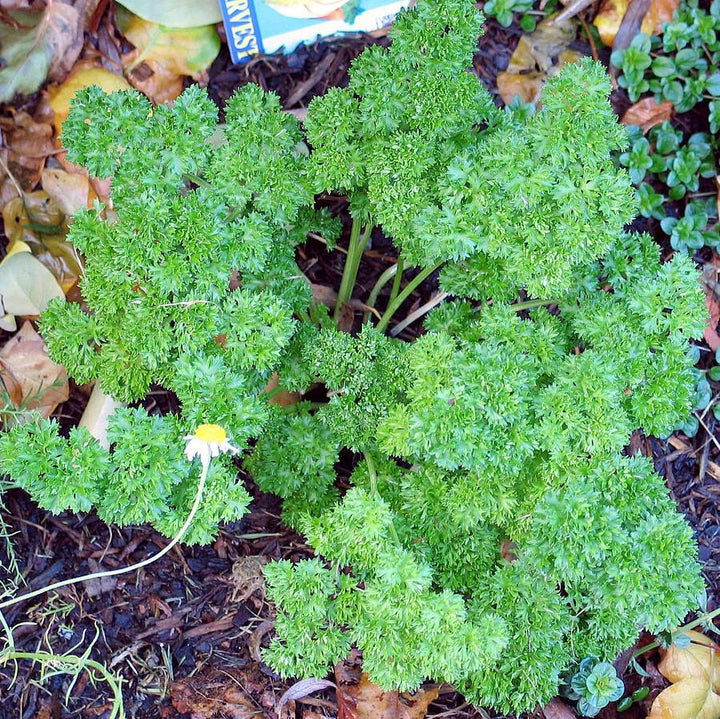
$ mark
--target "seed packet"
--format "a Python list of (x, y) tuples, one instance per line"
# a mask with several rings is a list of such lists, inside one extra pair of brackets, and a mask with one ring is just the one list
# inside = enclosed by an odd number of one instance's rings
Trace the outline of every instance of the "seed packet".
[(302, 42), (313, 42), (319, 37), (326, 37), (345, 32), (371, 32), (390, 24), (399, 10), (410, 5), (409, 0), (220, 0), (230, 53), (234, 63), (243, 63), (258, 53), (272, 53), (282, 49), (289, 54)]

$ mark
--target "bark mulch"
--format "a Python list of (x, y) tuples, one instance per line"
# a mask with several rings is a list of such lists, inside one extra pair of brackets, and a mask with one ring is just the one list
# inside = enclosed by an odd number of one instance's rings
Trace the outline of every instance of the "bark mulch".
[[(123, 676), (125, 712), (138, 719), (276, 717), (279, 699), (288, 686), (261, 662), (260, 653), (272, 629), (273, 610), (265, 598), (260, 574), (263, 563), (271, 559), (308, 557), (312, 550), (280, 522), (278, 499), (259, 493), (247, 479), (254, 498), (250, 513), (240, 522), (224, 527), (212, 547), (178, 548), (140, 572), (68, 588), (14, 607), (5, 615), (18, 651), (84, 652), (92, 639), (90, 657)], [(166, 540), (146, 527), (110, 528), (93, 514), (53, 516), (41, 510), (21, 491), (7, 492), (2, 516), (11, 533), (15, 556), (30, 588), (104, 567), (114, 568), (140, 561), (165, 545)], [(635, 435), (630, 449), (652, 456), (680, 507), (696, 530), (712, 609), (720, 596), (720, 459), (714, 421), (710, 415), (707, 430), (691, 441), (681, 436), (664, 442)], [(225, 49), (211, 68), (208, 89), (220, 106), (238, 86), (252, 81), (279, 94), (286, 109), (302, 111), (311, 99), (333, 86), (346, 84), (349, 65), (368, 43), (388, 43), (383, 35), (376, 37), (352, 37), (300, 48), (290, 56), (258, 58), (243, 66), (232, 66)], [(37, 664), (25, 660), (0, 670), (0, 719), (65, 719), (69, 717), (110, 717), (109, 689), (83, 671), (73, 684), (61, 673), (40, 684)], [(489, 22), (474, 65), (479, 76), (492, 91), (497, 73), (506, 67), (520, 31)], [(343, 259), (311, 240), (298, 252), (298, 262), (313, 283), (338, 287)], [(357, 296), (365, 298), (375, 280), (394, 259), (391, 244), (377, 232), (360, 273)], [(315, 693), (312, 698), (284, 706), (282, 716), (310, 719), (338, 716), (333, 693)], [(485, 712), (466, 706), (460, 696), (447, 689), (429, 707), (431, 717), (488, 717)], [(66, 429), (77, 421), (88, 398), (83, 388), (73, 387), (70, 399), (56, 414)], [(150, 409), (176, 411), (173, 397), (159, 388), (144, 403)], [(339, 215), (346, 209), (343, 198), (329, 197), (320, 200)], [(431, 280), (411, 300), (420, 305), (434, 288)], [(8, 566), (12, 559), (1, 548), (0, 564)], [(622, 716), (634, 718), (643, 714), (641, 707)], [(353, 457), (342, 458), (348, 472)]]

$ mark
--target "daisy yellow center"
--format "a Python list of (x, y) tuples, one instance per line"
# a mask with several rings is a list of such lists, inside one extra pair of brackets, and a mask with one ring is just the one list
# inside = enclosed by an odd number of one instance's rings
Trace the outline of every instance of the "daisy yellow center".
[(221, 444), (227, 440), (227, 436), (225, 430), (217, 424), (203, 424), (198, 426), (194, 434), (195, 438), (204, 442)]

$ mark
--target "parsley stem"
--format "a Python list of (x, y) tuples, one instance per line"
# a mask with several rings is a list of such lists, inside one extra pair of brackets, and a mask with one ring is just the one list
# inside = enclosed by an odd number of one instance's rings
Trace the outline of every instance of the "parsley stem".
[[(400, 262), (391, 266), (382, 273), (374, 285), (368, 298), (367, 305), (374, 308), (379, 294), (382, 289), (389, 281), (398, 276), (398, 270), (400, 266)], [(369, 321), (371, 312), (369, 310), (364, 313), (363, 323)]]
[(433, 266), (428, 267), (420, 271), (415, 277), (410, 280), (405, 288), (389, 303), (387, 308), (377, 326), (377, 330), (384, 331), (387, 327), (390, 320), (399, 308), (404, 302), (421, 283), (435, 272), (443, 263), (439, 263)]
[(559, 301), (556, 299), (551, 299), (549, 300), (532, 300), (511, 304), (511, 306), (515, 312), (536, 308), (544, 306), (555, 305), (559, 304)]
[(340, 313), (343, 307), (351, 298), (355, 285), (358, 271), (362, 256), (373, 226), (369, 222), (361, 236), (361, 224), (359, 220), (353, 219), (347, 257), (338, 293), (333, 317), (336, 325), (339, 321)]
[[(702, 614), (700, 617), (680, 627), (672, 632), (672, 634), (677, 634), (687, 630), (690, 630), (705, 623), (710, 621), (720, 615), (720, 606), (711, 612)], [(632, 655), (632, 659), (634, 659), (646, 652), (661, 646), (658, 640), (638, 648)]]
[(373, 461), (370, 454), (366, 452), (363, 452), (368, 471), (368, 474), (370, 482), (371, 491), (376, 494), (378, 494), (377, 483), (377, 475)]
[(399, 254), (397, 262), (397, 267), (398, 267), (393, 284), (389, 300), (390, 303), (396, 298), (399, 292), (405, 263), (404, 262), (404, 258), (402, 254)]
[[(377, 474), (371, 453), (367, 452), (363, 452), (364, 458), (367, 466), (371, 492), (382, 500), (382, 495), (379, 493), (377, 485)], [(393, 521), (390, 524), (390, 532), (397, 545), (402, 546)]]
[(203, 178), (196, 174), (187, 173), (183, 176), (186, 181), (193, 183), (199, 187), (211, 188), (214, 186), (209, 182)]

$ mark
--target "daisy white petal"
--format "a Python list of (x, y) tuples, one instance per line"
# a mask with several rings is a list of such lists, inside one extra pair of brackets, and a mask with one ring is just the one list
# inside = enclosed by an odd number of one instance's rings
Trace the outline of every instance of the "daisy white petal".
[(194, 433), (183, 438), (188, 442), (185, 448), (185, 455), (189, 462), (198, 457), (203, 467), (207, 467), (213, 458), (225, 453), (237, 454), (239, 450), (227, 441), (227, 435), (224, 429), (218, 425), (212, 424), (203, 424), (198, 426)]

